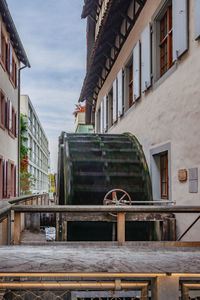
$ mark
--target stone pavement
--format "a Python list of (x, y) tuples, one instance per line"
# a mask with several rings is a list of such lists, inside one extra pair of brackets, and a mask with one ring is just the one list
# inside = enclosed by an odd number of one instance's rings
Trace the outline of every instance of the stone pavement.
[(200, 248), (187, 248), (177, 247), (163, 248), (123, 246), (124, 247), (114, 246), (79, 246), (77, 243), (77, 246), (57, 245), (59, 246), (22, 246), (0, 247), (0, 272), (76, 272), (119, 272), (142, 273), (200, 273)]

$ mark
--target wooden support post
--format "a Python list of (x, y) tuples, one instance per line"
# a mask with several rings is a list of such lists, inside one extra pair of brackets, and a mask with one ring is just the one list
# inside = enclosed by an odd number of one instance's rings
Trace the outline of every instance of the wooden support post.
[(176, 241), (176, 219), (174, 218), (170, 218), (169, 221), (169, 226), (170, 240), (172, 241)]
[(152, 299), (157, 300), (164, 300), (179, 299), (179, 277), (173, 276), (158, 276), (155, 280), (152, 289)]
[(189, 289), (183, 285), (185, 284), (183, 283), (182, 282), (181, 289), (181, 294), (182, 298), (180, 299), (185, 300), (189, 300), (190, 299), (189, 296)]
[(162, 240), (167, 241), (169, 240), (168, 233), (169, 233), (168, 228), (169, 226), (168, 221), (166, 218), (164, 221), (163, 219), (162, 234)]
[(119, 245), (124, 245), (125, 243), (125, 213), (124, 213), (121, 212), (117, 214), (117, 238)]
[(148, 300), (149, 299), (148, 290), (148, 285), (147, 287), (143, 287), (141, 293), (141, 300)]
[(11, 245), (11, 212), (9, 212), (7, 218), (7, 245)]
[(19, 245), (20, 240), (21, 224), (21, 213), (19, 212), (14, 212), (14, 245)]
[(116, 224), (114, 221), (112, 224), (112, 241), (115, 241), (116, 233)]

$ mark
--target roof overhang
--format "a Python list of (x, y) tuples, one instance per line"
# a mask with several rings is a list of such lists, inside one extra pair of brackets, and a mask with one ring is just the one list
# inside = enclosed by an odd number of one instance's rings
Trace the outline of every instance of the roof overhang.
[(30, 67), (30, 64), (25, 51), (22, 43), (19, 36), (16, 28), (9, 10), (8, 7), (6, 0), (0, 0), (0, 12), (2, 16), (3, 22), (5, 23), (6, 27), (7, 30), (10, 35), (11, 42), (17, 57), (18, 58), (20, 62), (22, 62), (25, 66)]
[[(81, 102), (89, 98), (97, 101), (98, 94), (113, 66), (117, 58), (119, 53), (135, 23), (147, 0), (117, 0), (119, 1), (110, 0), (107, 10), (105, 14), (97, 37), (93, 47), (88, 66), (88, 70), (86, 75), (84, 81), (79, 100)], [(134, 17), (130, 18), (128, 15), (128, 9), (132, 1), (134, 1)], [(126, 23), (126, 30), (125, 34), (121, 34), (121, 26), (124, 19)], [(119, 45), (116, 47), (115, 42), (117, 35), (119, 38)], [(111, 56), (111, 49), (114, 48), (114, 57)], [(103, 68), (105, 71), (105, 75), (103, 78), (102, 74)], [(107, 60), (109, 60), (109, 66), (105, 66)], [(89, 6), (90, 0), (87, 1)]]
[(85, 0), (84, 3), (83, 9), (82, 11), (81, 18), (86, 18), (87, 16), (91, 15), (91, 14), (99, 5), (99, 1), (97, 0)]

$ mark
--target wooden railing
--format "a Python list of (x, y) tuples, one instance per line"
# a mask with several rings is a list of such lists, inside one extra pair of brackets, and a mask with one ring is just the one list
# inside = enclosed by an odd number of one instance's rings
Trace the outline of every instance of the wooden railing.
[[(163, 240), (172, 241), (176, 241), (176, 220), (174, 214), (181, 214), (200, 213), (200, 206), (128, 206), (103, 206), (105, 205), (97, 206), (89, 206), (91, 205), (83, 206), (69, 206), (71, 205), (63, 206), (58, 206), (22, 205), (17, 205), (12, 207), (12, 209), (14, 212), (14, 224), (15, 232), (14, 243), (18, 244), (20, 240), (21, 218), (21, 213), (54, 213), (58, 214), (62, 213), (63, 218), (66, 227), (68, 221), (73, 222), (96, 222), (96, 221), (117, 223), (117, 240), (119, 245), (125, 244), (125, 227), (126, 221), (161, 221), (163, 224)], [(65, 240), (67, 241), (67, 235)]]
[[(44, 205), (48, 206), (49, 204), (49, 200), (48, 193), (46, 193), (41, 194), (36, 194), (28, 195), (2, 200), (0, 202), (0, 245), (9, 245), (13, 243), (14, 237), (14, 231), (15, 229), (13, 225), (14, 218), (13, 207), (14, 207), (20, 204), (33, 205)], [(20, 216), (21, 230), (24, 229), (25, 221), (25, 216), (26, 215), (22, 214)]]

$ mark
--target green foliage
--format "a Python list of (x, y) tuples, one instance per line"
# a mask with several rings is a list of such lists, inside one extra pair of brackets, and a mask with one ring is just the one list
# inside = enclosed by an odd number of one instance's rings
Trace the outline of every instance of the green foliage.
[(24, 122), (24, 118), (27, 116), (22, 114), (20, 116), (20, 162), (22, 162), (24, 158), (24, 156), (28, 156), (28, 149), (29, 151), (28, 147), (24, 146), (24, 141), (25, 143), (28, 139), (25, 135), (27, 131), (27, 125), (25, 121)]
[(23, 144), (29, 139), (25, 136), (27, 132), (27, 124), (25, 121), (26, 115), (21, 114), (20, 119), (20, 193), (23, 194), (30, 194), (30, 188), (34, 186), (36, 180), (35, 177), (28, 172), (28, 163), (29, 165), (28, 158), (28, 151), (31, 149), (27, 147)]

